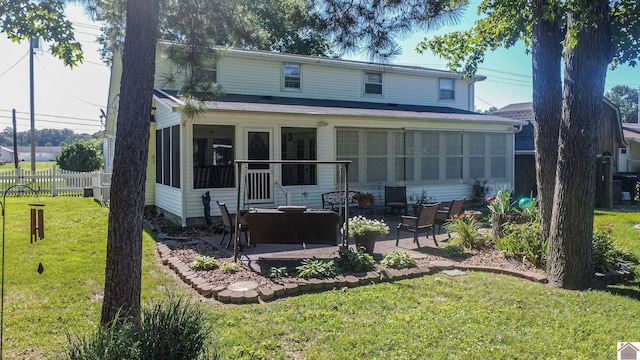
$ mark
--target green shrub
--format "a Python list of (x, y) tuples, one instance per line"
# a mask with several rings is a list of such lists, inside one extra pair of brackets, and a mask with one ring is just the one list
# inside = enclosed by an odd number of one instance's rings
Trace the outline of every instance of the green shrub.
[(121, 319), (117, 317), (110, 326), (105, 327), (99, 326), (95, 332), (84, 338), (68, 335), (69, 341), (65, 353), (65, 358), (71, 360), (91, 360), (95, 359), (108, 360), (133, 359), (137, 360), (156, 359), (216, 359), (217, 355), (208, 353), (208, 328), (206, 314), (200, 307), (180, 299), (171, 298), (168, 302), (154, 305), (151, 309), (143, 309), (139, 325), (135, 325), (130, 319)]
[(375, 261), (372, 256), (361, 249), (355, 251), (349, 248), (344, 248), (339, 250), (339, 257), (334, 264), (343, 272), (350, 272), (348, 271), (359, 272), (370, 271), (375, 269)]
[(218, 260), (212, 257), (206, 256), (199, 256), (190, 264), (190, 268), (197, 271), (206, 271), (210, 270), (217, 269), (220, 265)]
[(240, 265), (240, 264), (233, 262), (225, 262), (220, 265), (220, 268), (223, 272), (228, 273), (234, 273), (238, 272), (242, 269)]
[(637, 258), (628, 251), (617, 246), (613, 235), (614, 227), (612, 223), (607, 226), (602, 225), (596, 227), (593, 236), (592, 261), (596, 272), (606, 273), (618, 269), (619, 261), (637, 262)]
[(494, 237), (493, 240), (497, 248), (507, 257), (515, 257), (525, 259), (538, 268), (546, 264), (547, 248), (547, 241), (543, 241), (540, 237), (540, 227), (539, 222), (533, 221), (522, 224), (510, 223), (505, 224), (502, 238)]
[(447, 243), (443, 248), (444, 252), (447, 257), (460, 257), (464, 255), (465, 251), (464, 247), (462, 246), (451, 243)]
[(271, 267), (267, 275), (269, 278), (276, 279), (282, 278), (288, 276), (287, 268), (285, 267)]
[(417, 263), (415, 259), (407, 252), (401, 252), (395, 251), (385, 255), (380, 264), (384, 267), (397, 269), (410, 268), (417, 267)]
[(300, 277), (307, 279), (314, 278), (320, 279), (333, 277), (337, 275), (337, 271), (336, 267), (332, 261), (324, 261), (314, 258), (312, 259), (306, 259), (301, 262), (301, 265), (296, 268)]

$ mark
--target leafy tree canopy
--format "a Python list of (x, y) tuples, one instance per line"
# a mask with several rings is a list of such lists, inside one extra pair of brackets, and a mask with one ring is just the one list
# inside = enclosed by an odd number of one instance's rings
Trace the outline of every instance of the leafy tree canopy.
[[(101, 131), (92, 135), (84, 134), (75, 134), (73, 130), (67, 129), (45, 129), (39, 130), (35, 129), (36, 146), (61, 146), (67, 143), (77, 140), (97, 139), (102, 137)], [(0, 134), (0, 146), (13, 146), (13, 128), (7, 126)], [(22, 132), (18, 132), (16, 135), (18, 146), (29, 146), (31, 143), (31, 138), (30, 131), (26, 131)]]
[(605, 97), (615, 104), (619, 109), (622, 122), (633, 123), (638, 123), (638, 98), (639, 94), (638, 90), (624, 85), (616, 85), (609, 91), (605, 93)]
[[(484, 61), (486, 51), (493, 51), (501, 47), (510, 48), (521, 40), (525, 44), (527, 53), (531, 49), (532, 29), (535, 20), (532, 14), (532, 0), (483, 0), (478, 9), (478, 15), (485, 15), (481, 19), (477, 20), (472, 28), (465, 31), (458, 31), (424, 40), (417, 45), (417, 51), (422, 52), (428, 50), (448, 60), (448, 67), (453, 71), (461, 71), (470, 76), (476, 73), (478, 65)], [(638, 41), (640, 37), (640, 7), (635, 0), (612, 0), (610, 18), (612, 22), (611, 30), (614, 47), (611, 60), (611, 67), (626, 63), (633, 67), (640, 61), (640, 45)], [(559, 0), (550, 1), (542, 18), (559, 21), (562, 25), (562, 31), (566, 31), (566, 23), (567, 3)], [(568, 46), (575, 46), (574, 37), (569, 36)]]
[(64, 61), (65, 65), (72, 67), (83, 61), (82, 48), (79, 42), (75, 41), (72, 23), (66, 19), (63, 13), (64, 1), (57, 0), (45, 1), (30, 1), (0, 0), (0, 30), (6, 34), (8, 38), (15, 42), (38, 38), (51, 43), (51, 53)]
[(59, 167), (66, 170), (84, 172), (98, 170), (102, 164), (103, 160), (101, 154), (101, 145), (99, 141), (81, 140), (75, 140), (63, 146), (59, 154), (56, 155), (56, 160)]

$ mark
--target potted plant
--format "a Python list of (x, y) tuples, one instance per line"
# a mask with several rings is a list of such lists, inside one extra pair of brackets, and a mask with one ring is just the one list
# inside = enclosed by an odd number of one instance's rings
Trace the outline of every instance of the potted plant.
[(412, 193), (409, 197), (409, 199), (412, 203), (413, 211), (414, 215), (417, 215), (421, 207), (427, 204), (435, 202), (435, 198), (432, 196), (428, 195), (426, 189), (421, 189), (423, 190), (419, 193)]
[(375, 203), (375, 198), (373, 194), (366, 192), (359, 192), (359, 193), (354, 194), (353, 199), (359, 203), (359, 207), (362, 208), (367, 208), (369, 204), (371, 204)]
[[(359, 215), (348, 219), (348, 231), (347, 235), (354, 238), (357, 249), (363, 247), (367, 253), (372, 254), (374, 249), (376, 238), (377, 240), (378, 235), (385, 235), (389, 233), (389, 226), (382, 220), (369, 219)], [(347, 226), (346, 222), (342, 230), (343, 233)]]

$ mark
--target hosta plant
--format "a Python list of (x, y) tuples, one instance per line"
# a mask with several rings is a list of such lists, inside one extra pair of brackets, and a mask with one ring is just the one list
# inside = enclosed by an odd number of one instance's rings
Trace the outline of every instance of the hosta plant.
[(407, 252), (403, 251), (401, 252), (397, 251), (393, 251), (393, 252), (386, 254), (380, 264), (384, 267), (389, 268), (400, 269), (417, 267), (417, 263), (415, 259)]
[(306, 259), (301, 262), (301, 265), (296, 268), (300, 277), (307, 279), (313, 278), (320, 279), (333, 277), (337, 275), (337, 271), (336, 267), (332, 261), (325, 261), (318, 259), (315, 258), (311, 259)]

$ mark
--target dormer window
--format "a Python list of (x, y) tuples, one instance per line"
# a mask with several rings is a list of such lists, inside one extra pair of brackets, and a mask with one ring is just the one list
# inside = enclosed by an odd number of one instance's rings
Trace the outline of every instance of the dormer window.
[(378, 72), (364, 72), (364, 94), (382, 95), (382, 73)]
[(288, 90), (301, 90), (301, 64), (283, 64), (283, 89)]
[(444, 79), (439, 79), (439, 99), (442, 100), (455, 100), (455, 79), (446, 79), (442, 78)]

